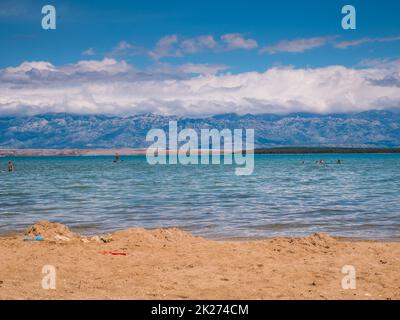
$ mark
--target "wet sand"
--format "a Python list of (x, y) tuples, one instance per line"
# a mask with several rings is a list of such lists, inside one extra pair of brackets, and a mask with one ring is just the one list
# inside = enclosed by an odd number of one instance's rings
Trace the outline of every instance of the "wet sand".
[[(323, 234), (317, 234), (304, 238), (277, 238), (265, 240), (237, 241), (214, 241), (196, 237), (177, 229), (161, 229), (157, 230), (129, 229), (98, 237), (84, 237), (73, 233), (63, 225), (43, 222), (26, 231), (26, 235), (9, 236), (0, 238), (0, 299), (400, 299), (400, 242), (391, 242), (338, 240)], [(54, 265), (56, 272), (56, 290), (46, 290), (42, 288), (42, 268), (46, 265)], [(342, 289), (342, 280), (345, 275), (341, 272), (344, 265), (353, 265), (356, 271), (356, 289)], [(34, 237), (38, 235), (44, 236), (44, 241), (23, 241), (24, 237)]]

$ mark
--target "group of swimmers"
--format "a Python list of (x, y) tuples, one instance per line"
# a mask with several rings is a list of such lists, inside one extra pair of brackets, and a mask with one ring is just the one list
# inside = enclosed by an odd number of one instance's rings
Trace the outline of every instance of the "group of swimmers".
[[(318, 164), (323, 165), (328, 164), (324, 161), (326, 160), (320, 159), (322, 160), (316, 160), (315, 163)], [(342, 164), (342, 160), (338, 159), (339, 160), (336, 160), (335, 164)], [(305, 164), (305, 162), (303, 159), (302, 164)]]
[[(8, 161), (7, 166), (8, 173), (9, 172), (14, 172), (15, 170), (15, 166), (13, 162), (12, 161)], [(115, 155), (115, 159), (112, 161), (115, 163), (117, 162), (124, 161), (120, 159), (120, 156), (117, 152)]]

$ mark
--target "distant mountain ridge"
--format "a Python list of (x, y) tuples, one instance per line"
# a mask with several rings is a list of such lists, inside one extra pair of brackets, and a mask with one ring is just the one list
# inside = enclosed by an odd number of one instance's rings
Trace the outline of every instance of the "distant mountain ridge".
[(255, 129), (255, 147), (306, 146), (375, 147), (400, 147), (400, 112), (370, 110), (365, 112), (349, 114), (318, 114), (296, 113), (285, 115), (267, 114), (251, 115), (224, 114), (201, 118), (197, 118), (155, 115), (150, 113), (125, 117), (101, 115), (80, 115), (59, 113), (16, 117), (0, 117), (0, 148), (142, 148), (148, 146), (145, 140), (147, 132), (152, 128), (160, 128), (167, 131), (169, 120), (177, 120), (179, 128), (192, 128), (198, 130), (202, 128), (215, 128), (220, 130), (224, 129), (251, 128)]

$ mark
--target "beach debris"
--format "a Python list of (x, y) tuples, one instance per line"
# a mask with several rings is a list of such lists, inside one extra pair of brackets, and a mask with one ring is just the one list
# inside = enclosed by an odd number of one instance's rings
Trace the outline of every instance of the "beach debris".
[(109, 233), (108, 235), (100, 236), (100, 240), (105, 243), (109, 243), (109, 242), (113, 241), (113, 239), (111, 235)]
[(111, 235), (103, 235), (99, 236), (94, 236), (89, 239), (92, 241), (101, 242), (105, 243), (109, 243), (114, 240), (113, 239)]
[(44, 237), (42, 236), (35, 236), (37, 237), (29, 238), (24, 238), (23, 241), (43, 241), (44, 239)]
[(122, 256), (127, 256), (128, 254), (129, 253), (123, 252), (119, 252), (107, 251), (103, 251), (102, 254), (107, 255)]
[(89, 239), (92, 241), (101, 242), (100, 236), (94, 236)]
[(70, 241), (71, 239), (65, 236), (59, 235), (58, 234), (54, 236), (55, 241), (56, 240), (63, 241)]

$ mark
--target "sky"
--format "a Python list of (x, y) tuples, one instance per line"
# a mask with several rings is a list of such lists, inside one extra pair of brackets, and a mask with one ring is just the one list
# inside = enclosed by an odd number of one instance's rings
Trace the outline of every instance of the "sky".
[[(400, 103), (400, 0), (319, 1), (314, 0), (246, 1), (225, 0), (203, 1), (140, 0), (122, 1), (88, 0), (72, 1), (0, 0), (0, 115), (18, 115), (59, 112), (126, 115), (148, 112), (172, 115), (201, 116), (233, 112), (240, 114), (307, 112), (325, 113), (354, 112), (375, 109), (399, 109)], [(56, 7), (56, 30), (44, 30), (40, 24), (44, 15), (40, 12), (46, 3)], [(352, 4), (356, 10), (356, 30), (342, 29), (342, 6)]]

